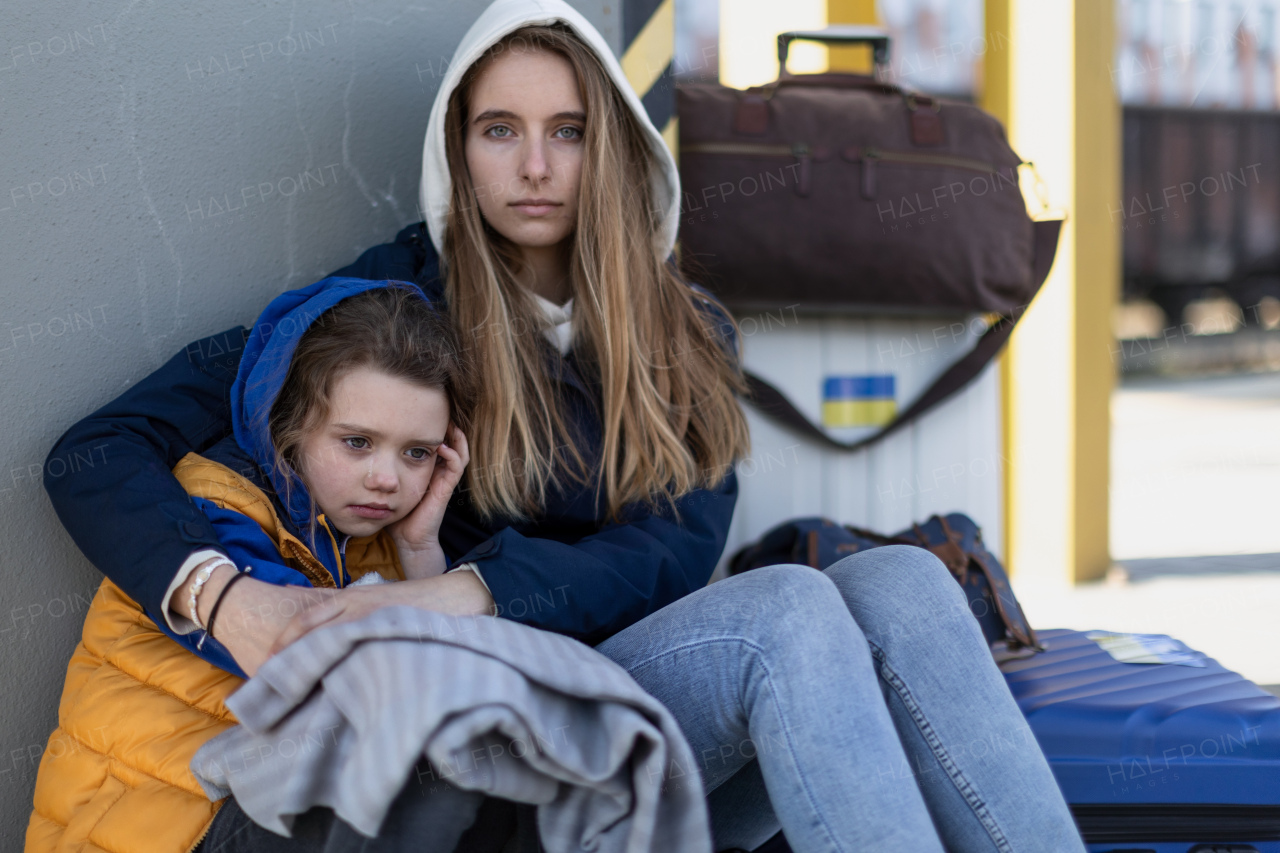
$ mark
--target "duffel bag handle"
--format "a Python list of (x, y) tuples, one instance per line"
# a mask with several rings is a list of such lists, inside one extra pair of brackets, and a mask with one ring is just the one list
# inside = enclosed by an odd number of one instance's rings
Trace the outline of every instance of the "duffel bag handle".
[(783, 77), (788, 75), (786, 64), (790, 43), (795, 40), (814, 41), (830, 44), (868, 44), (872, 47), (873, 61), (877, 67), (887, 65), (889, 56), (890, 38), (887, 30), (879, 27), (858, 25), (833, 25), (820, 30), (804, 30), (783, 32), (777, 36), (777, 47), (780, 71), (778, 76)]
[(925, 94), (907, 90), (888, 82), (870, 76), (844, 73), (816, 73), (784, 76), (765, 84), (747, 88), (738, 99), (732, 127), (736, 133), (758, 135), (766, 132), (769, 125), (767, 102), (780, 88), (805, 87), (869, 91), (888, 96), (901, 96), (908, 110), (913, 114), (921, 107), (936, 113), (942, 108), (940, 102)]
[(770, 95), (780, 87), (812, 87), (828, 89), (853, 89), (873, 91), (886, 95), (897, 95), (913, 98), (913, 105), (932, 107), (937, 103), (934, 99), (921, 93), (906, 90), (894, 84), (882, 81), (871, 76), (837, 72), (829, 72), (799, 75), (789, 75), (759, 86), (750, 87), (745, 91)]
[[(758, 135), (766, 133), (770, 122), (767, 103), (781, 87), (811, 86), (827, 89), (848, 89), (875, 92), (885, 96), (901, 95), (913, 111), (921, 103), (920, 96), (907, 92), (892, 84), (864, 75), (832, 73), (787, 75), (763, 85), (749, 87), (739, 96), (734, 116), (733, 129), (736, 133)], [(938, 108), (933, 99), (925, 98), (928, 103), (923, 105)]]

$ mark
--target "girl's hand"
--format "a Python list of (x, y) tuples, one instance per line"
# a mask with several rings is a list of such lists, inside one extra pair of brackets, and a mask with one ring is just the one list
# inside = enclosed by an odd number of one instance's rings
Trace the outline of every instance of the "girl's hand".
[[(282, 632), (300, 616), (314, 610), (334, 596), (338, 590), (291, 586), (281, 586), (260, 581), (250, 576), (224, 593), (228, 599), (220, 606), (212, 635), (222, 643), (247, 675), (252, 676), (271, 653)], [(210, 578), (198, 601), (198, 614), (206, 625), (211, 607), (235, 573), (230, 567), (220, 566)]]
[(409, 515), (387, 528), (397, 547), (406, 577), (412, 579), (435, 576), (444, 573), (446, 561), (438, 540), (438, 534), (447, 505), (469, 462), (469, 450), (466, 438), (460, 429), (450, 424), (446, 442), (437, 448), (438, 457), (428, 487), (416, 508)]

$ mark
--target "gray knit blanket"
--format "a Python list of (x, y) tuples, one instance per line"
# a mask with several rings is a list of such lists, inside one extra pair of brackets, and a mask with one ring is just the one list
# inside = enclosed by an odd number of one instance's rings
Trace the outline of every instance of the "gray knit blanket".
[(255, 823), (288, 836), (294, 816), (324, 805), (362, 834), (374, 837), (389, 807), (407, 782), (443, 783), (537, 806), (539, 835), (547, 853), (646, 853), (650, 851), (711, 852), (705, 797), (689, 747), (670, 712), (646, 692), (622, 668), (588, 646), (568, 638), (489, 616), (457, 618), (409, 607), (391, 607), (356, 621), (314, 631), (274, 656), (226, 702), (240, 723), (203, 745), (190, 766), (211, 800), (232, 795)]

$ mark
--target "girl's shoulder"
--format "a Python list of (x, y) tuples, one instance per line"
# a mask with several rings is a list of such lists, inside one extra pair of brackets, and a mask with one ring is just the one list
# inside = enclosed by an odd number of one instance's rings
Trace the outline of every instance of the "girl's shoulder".
[(278, 541), (284, 533), (300, 539), (300, 532), (292, 522), (264, 471), (236, 441), (231, 434), (199, 454), (189, 453), (173, 468), (173, 473), (190, 496), (211, 501), (222, 508), (248, 517), (257, 522), (272, 539)]
[(281, 526), (276, 505), (260, 469), (232, 440), (223, 440), (200, 454), (188, 453), (173, 469), (174, 476), (191, 497), (209, 500), (220, 507), (247, 516), (260, 524), (268, 533), (272, 533)]

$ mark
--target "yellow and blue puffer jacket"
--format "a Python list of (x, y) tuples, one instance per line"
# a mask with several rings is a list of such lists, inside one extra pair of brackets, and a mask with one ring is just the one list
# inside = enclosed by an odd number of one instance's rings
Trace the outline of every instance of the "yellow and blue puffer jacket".
[[(208, 800), (188, 766), (200, 745), (236, 722), (223, 702), (243, 681), (242, 677), (192, 653), (185, 643), (178, 643), (110, 580), (104, 580), (86, 615), (82, 639), (70, 661), (58, 713), (58, 727), (51, 735), (41, 761), (26, 839), (27, 852), (81, 851), (92, 853), (187, 853), (203, 836), (219, 805)], [(254, 521), (275, 544), (283, 562), (316, 587), (336, 587), (340, 581), (282, 521), (269, 498), (253, 482), (212, 459), (189, 454), (174, 470), (190, 494)], [(385, 533), (347, 543), (345, 568), (352, 579), (374, 570), (388, 579), (403, 579), (394, 545)], [(225, 652), (211, 637), (203, 647), (208, 656)]]
[[(86, 615), (82, 639), (71, 657), (58, 712), (58, 722), (41, 760), (26, 838), (27, 853), (187, 853), (199, 844), (220, 804), (209, 801), (188, 766), (204, 742), (236, 723), (224, 700), (242, 684), (244, 675), (224, 647), (210, 636), (198, 652), (195, 648), (202, 632), (177, 636), (157, 614), (148, 614), (109, 580), (103, 581)], [(234, 435), (199, 455), (189, 454), (174, 468), (174, 474), (203, 513), (209, 517), (228, 556), (257, 579), (280, 584), (340, 587), (373, 571), (392, 581), (404, 579), (396, 548), (385, 530), (372, 537), (340, 541), (321, 516), (312, 523), (310, 496), (296, 478), (286, 485), (276, 473), (265, 417), (280, 390), (297, 338), (328, 306), (380, 283), (330, 278), (326, 287), (293, 292), (283, 318), (303, 317), (307, 320), (283, 325), (277, 299), (254, 327), (258, 346), (247, 346), (233, 393)], [(309, 291), (312, 298), (297, 301), (297, 294)]]

